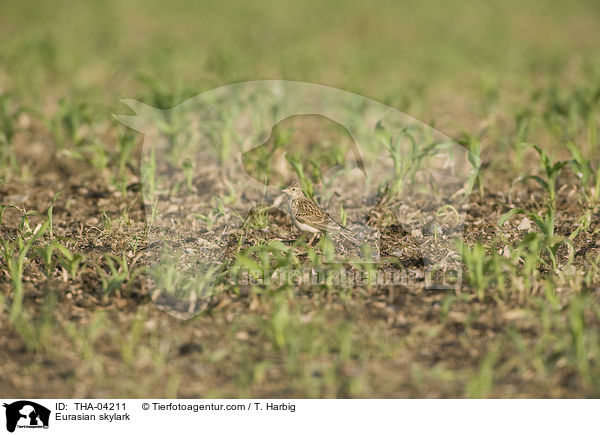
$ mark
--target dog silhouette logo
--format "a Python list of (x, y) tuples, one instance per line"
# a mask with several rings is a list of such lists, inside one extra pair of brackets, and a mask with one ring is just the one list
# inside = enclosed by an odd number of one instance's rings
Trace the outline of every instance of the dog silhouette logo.
[(141, 188), (148, 225), (148, 255), (144, 257), (149, 294), (157, 307), (178, 318), (188, 319), (208, 307), (213, 295), (224, 285), (247, 285), (249, 276), (281, 282), (300, 280), (320, 285), (322, 276), (303, 262), (292, 260), (298, 236), (288, 211), (286, 194), (281, 191), (294, 180), (299, 181), (306, 195), (350, 231), (358, 243), (345, 243), (334, 230), (329, 232), (332, 240), (322, 263), (323, 273), (355, 284), (355, 270), (363, 276), (377, 269), (377, 286), (391, 283), (440, 289), (459, 288), (462, 275), (462, 254), (455, 240), (461, 240), (471, 188), (475, 182), (480, 161), (468, 149), (428, 125), (392, 107), (353, 93), (317, 84), (275, 80), (236, 83), (209, 90), (168, 109), (161, 109), (133, 100), (122, 100), (136, 115), (114, 115), (115, 119), (144, 135), (141, 159)]
[(6, 409), (6, 427), (9, 432), (14, 432), (16, 428), (48, 428), (51, 411), (43, 406), (31, 401), (21, 400), (23, 401), (17, 401), (10, 404), (2, 404)]

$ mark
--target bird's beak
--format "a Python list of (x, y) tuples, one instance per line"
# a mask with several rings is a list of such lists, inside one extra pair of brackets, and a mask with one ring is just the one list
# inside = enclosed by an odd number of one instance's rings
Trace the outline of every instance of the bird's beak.
[(285, 188), (287, 189), (282, 189), (282, 192), (287, 193), (289, 193), (289, 188)]

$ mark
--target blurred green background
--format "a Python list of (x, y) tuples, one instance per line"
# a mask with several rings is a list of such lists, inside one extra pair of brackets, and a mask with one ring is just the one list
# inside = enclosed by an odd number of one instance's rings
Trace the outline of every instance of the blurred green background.
[(253, 2), (125, 1), (108, 0), (88, 2), (58, 1), (4, 2), (0, 8), (0, 88), (13, 92), (30, 102), (46, 103), (59, 96), (77, 96), (116, 108), (119, 98), (150, 98), (146, 89), (159, 87), (164, 95), (147, 102), (168, 106), (179, 102), (187, 96), (228, 83), (259, 79), (287, 79), (320, 83), (352, 91), (406, 109), (435, 100), (435, 94), (449, 91), (459, 96), (480, 95), (500, 84), (502, 89), (518, 93), (540, 80), (571, 80), (579, 74), (598, 74), (600, 41), (600, 3), (593, 0), (573, 2), (556, 1), (458, 1), (399, 2), (395, 1), (361, 2), (357, 1)]

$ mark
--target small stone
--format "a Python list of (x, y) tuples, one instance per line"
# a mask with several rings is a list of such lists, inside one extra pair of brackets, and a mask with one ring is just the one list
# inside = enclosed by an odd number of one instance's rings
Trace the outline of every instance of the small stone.
[(21, 203), (25, 203), (28, 199), (28, 195), (24, 194), (15, 194), (11, 195), (7, 195), (4, 199), (5, 201), (10, 202)]
[(531, 225), (530, 220), (526, 217), (524, 217), (521, 222), (518, 226), (517, 229), (522, 231), (523, 230), (527, 230), (531, 229)]
[(31, 123), (31, 117), (26, 113), (21, 113), (18, 118), (17, 121), (19, 128), (23, 129), (27, 129), (30, 127)]
[(249, 334), (245, 331), (240, 331), (235, 334), (235, 338), (242, 341), (247, 341), (249, 338)]
[(511, 310), (507, 312), (505, 312), (502, 316), (505, 320), (512, 321), (522, 319), (526, 317), (528, 313), (524, 310), (518, 309), (514, 309), (516, 310)]
[(411, 236), (418, 239), (423, 237), (423, 234), (421, 229), (417, 228), (418, 229), (413, 229), (411, 232)]

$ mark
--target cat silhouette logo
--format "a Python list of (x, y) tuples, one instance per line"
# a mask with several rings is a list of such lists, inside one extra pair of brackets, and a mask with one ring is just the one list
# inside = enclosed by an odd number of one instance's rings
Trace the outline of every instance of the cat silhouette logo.
[(14, 432), (16, 428), (48, 428), (51, 411), (45, 407), (31, 401), (22, 400), (7, 404), (2, 404), (6, 409), (6, 427), (9, 432)]

